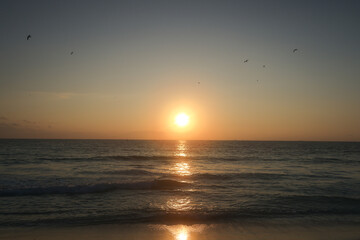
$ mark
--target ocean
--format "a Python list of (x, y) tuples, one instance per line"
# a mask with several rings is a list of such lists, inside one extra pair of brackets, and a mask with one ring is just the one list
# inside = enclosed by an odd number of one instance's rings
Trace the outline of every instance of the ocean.
[(257, 223), (270, 222), (289, 224), (299, 223), (322, 224), (360, 224), (360, 143), (342, 142), (269, 142), (247, 141), (160, 141), (126, 140), (10, 140), (2, 139), (0, 143), (0, 228), (13, 227), (33, 227), (84, 226), (110, 224), (195, 224)]

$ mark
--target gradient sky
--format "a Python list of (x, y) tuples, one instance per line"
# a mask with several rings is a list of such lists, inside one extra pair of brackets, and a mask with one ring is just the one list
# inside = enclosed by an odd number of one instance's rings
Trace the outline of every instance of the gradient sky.
[[(153, 139), (227, 139), (250, 140), (303, 140), (360, 141), (360, 1), (170, 1), (23, 1), (0, 1), (0, 138), (120, 138)], [(190, 126), (177, 130), (172, 121), (177, 112), (187, 112), (190, 116)], [(26, 41), (28, 33), (33, 37)], [(294, 47), (300, 49), (293, 54)]]

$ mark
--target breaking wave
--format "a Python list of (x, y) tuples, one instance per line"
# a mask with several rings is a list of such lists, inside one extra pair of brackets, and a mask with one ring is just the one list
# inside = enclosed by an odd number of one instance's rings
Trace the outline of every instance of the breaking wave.
[(0, 197), (14, 196), (37, 195), (62, 194), (79, 194), (100, 193), (116, 191), (121, 190), (173, 190), (185, 188), (191, 186), (191, 183), (184, 182), (172, 180), (163, 179), (161, 180), (145, 181), (141, 182), (119, 183), (103, 183), (88, 185), (66, 186), (37, 187), (33, 188), (12, 189), (8, 190), (0, 190)]

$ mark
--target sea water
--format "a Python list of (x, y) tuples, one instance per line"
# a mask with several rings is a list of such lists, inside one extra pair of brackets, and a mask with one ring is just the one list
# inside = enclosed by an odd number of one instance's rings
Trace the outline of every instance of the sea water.
[(129, 140), (10, 140), (2, 139), (0, 143), (0, 227), (51, 226), (113, 224), (214, 224), (274, 221), (282, 223), (311, 222), (324, 224), (331, 223), (360, 224), (360, 143), (340, 142), (267, 142), (245, 141), (151, 141)]

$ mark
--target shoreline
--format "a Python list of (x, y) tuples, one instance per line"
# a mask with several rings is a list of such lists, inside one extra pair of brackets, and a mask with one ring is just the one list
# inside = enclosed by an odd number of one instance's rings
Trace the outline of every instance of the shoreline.
[(77, 239), (96, 240), (134, 239), (155, 240), (206, 240), (224, 239), (231, 240), (239, 239), (248, 240), (300, 240), (304, 239), (313, 240), (354, 240), (359, 239), (360, 233), (360, 229), (358, 224), (344, 224), (318, 225), (304, 224), (300, 225), (263, 223), (253, 224), (246, 223), (246, 224), (235, 223), (233, 224), (191, 224), (187, 225), (183, 224), (172, 225), (156, 224), (128, 224), (122, 225), (114, 224), (67, 227), (12, 227), (0, 229), (0, 239), (17, 240), (40, 240), (51, 239), (55, 240), (66, 239), (73, 240)]

